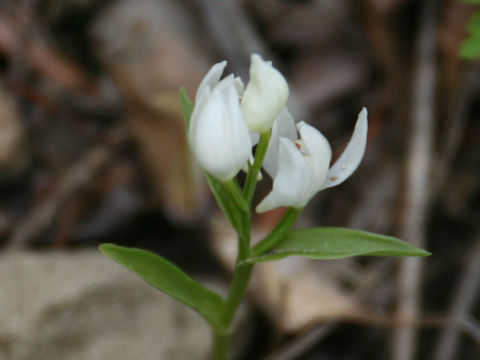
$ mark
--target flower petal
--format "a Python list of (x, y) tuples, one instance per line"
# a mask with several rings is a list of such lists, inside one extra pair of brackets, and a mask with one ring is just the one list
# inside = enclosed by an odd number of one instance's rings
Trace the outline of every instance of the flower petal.
[(305, 206), (308, 201), (306, 198), (309, 192), (312, 180), (309, 167), (303, 156), (292, 141), (286, 138), (280, 138), (278, 158), (278, 170), (273, 183), (273, 189), (260, 203), (256, 208), (257, 213), (265, 212), (280, 206), (290, 206), (299, 208)]
[(297, 126), (300, 136), (303, 142), (298, 145), (306, 147), (299, 150), (304, 152), (305, 159), (309, 166), (312, 176), (312, 182), (309, 194), (309, 198), (307, 201), (317, 193), (323, 186), (326, 180), (332, 154), (331, 148), (329, 142), (320, 131), (304, 122), (299, 122)]
[(235, 85), (240, 96), (244, 96), (243, 95), (245, 87), (243, 82), (240, 77), (235, 77)]
[(261, 133), (269, 130), (285, 106), (289, 92), (288, 84), (282, 74), (270, 64), (266, 62), (257, 54), (252, 54), (251, 58), (250, 75), (250, 79), (245, 90), (241, 106), (244, 116), (246, 122), (250, 131)]
[(227, 64), (226, 60), (213, 65), (203, 79), (200, 84), (197, 91), (195, 100), (195, 104), (197, 104), (201, 93), (208, 89), (209, 89), (208, 93), (217, 85)]
[(254, 146), (258, 144), (259, 143), (260, 135), (261, 134), (255, 133), (251, 133), (250, 135), (252, 143), (252, 146)]
[(221, 91), (214, 89), (208, 98), (202, 103), (198, 105), (199, 109), (196, 115), (194, 126), (190, 127), (190, 140), (196, 156), (201, 166), (208, 172), (219, 179), (225, 181), (230, 179), (238, 173), (244, 163), (248, 160), (251, 150), (251, 142), (247, 127), (243, 120), (238, 102), (238, 96), (237, 91), (233, 85), (229, 87), (224, 87)]
[(226, 146), (226, 151), (232, 151), (235, 156), (235, 168), (238, 168), (237, 172), (243, 167), (252, 156), (252, 140), (247, 126), (243, 118), (238, 99), (238, 89), (236, 88), (234, 83), (232, 87), (227, 88), (224, 94), (229, 114), (230, 124), (230, 140), (230, 146)]
[(269, 144), (267, 152), (264, 159), (263, 166), (266, 172), (274, 179), (277, 172), (278, 161), (279, 141), (280, 137), (285, 137), (293, 141), (297, 139), (297, 131), (295, 126), (295, 122), (293, 118), (286, 107), (285, 107), (281, 114), (277, 118), (272, 128), (272, 133)]
[(347, 146), (344, 151), (329, 171), (323, 189), (338, 185), (343, 182), (356, 170), (364, 155), (367, 139), (368, 124), (367, 117), (367, 109), (363, 108), (359, 114), (352, 136)]

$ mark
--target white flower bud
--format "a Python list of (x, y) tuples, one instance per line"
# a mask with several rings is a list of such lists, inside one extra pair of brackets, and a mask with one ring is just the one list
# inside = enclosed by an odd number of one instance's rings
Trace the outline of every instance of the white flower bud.
[(225, 60), (213, 66), (202, 81), (197, 92), (195, 106), (191, 118), (189, 128), (189, 142), (196, 157), (202, 168), (215, 177), (223, 181), (231, 180), (249, 159), (252, 147), (250, 135), (241, 111), (239, 101), (243, 85), (240, 80), (230, 75), (219, 81), (226, 64)]
[(241, 107), (244, 117), (246, 123), (250, 132), (262, 133), (269, 130), (272, 126), (275, 120), (280, 114), (284, 108), (288, 97), (289, 91), (288, 85), (283, 75), (268, 62), (264, 61), (258, 54), (251, 54), (250, 79), (243, 96)]

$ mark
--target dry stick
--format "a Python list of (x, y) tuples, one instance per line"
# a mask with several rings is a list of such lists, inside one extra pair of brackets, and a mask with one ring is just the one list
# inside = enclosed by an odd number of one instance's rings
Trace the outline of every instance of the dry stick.
[[(474, 247), (470, 253), (470, 258), (464, 273), (450, 311), (450, 317), (453, 323), (471, 311), (476, 301), (480, 288), (480, 233), (476, 237)], [(449, 360), (454, 358), (459, 341), (460, 335), (456, 327), (451, 325), (446, 327), (439, 338), (437, 345), (436, 350), (432, 359), (439, 360)]]
[(35, 206), (26, 219), (17, 224), (15, 231), (7, 243), (5, 248), (10, 251), (20, 249), (24, 247), (37, 236), (43, 232), (52, 224), (55, 217), (62, 208), (65, 203), (76, 193), (90, 183), (109, 162), (115, 153), (118, 146), (123, 143), (127, 137), (126, 132), (124, 127), (119, 127), (113, 132), (112, 137), (113, 144), (103, 144), (99, 145), (89, 152), (75, 164), (63, 175), (55, 189), (44, 201)]
[[(413, 245), (421, 248), (425, 247), (425, 225), (426, 221), (429, 195), (429, 174), (431, 166), (433, 135), (434, 112), (435, 60), (435, 33), (437, 0), (428, 0), (423, 3), (418, 41), (416, 45), (417, 61), (413, 83), (412, 120), (406, 166), (407, 174), (405, 200), (401, 237)], [(414, 318), (418, 316), (421, 284), (422, 262), (421, 258), (405, 258), (400, 262), (399, 277), (399, 286), (397, 318)], [(414, 326), (399, 326), (394, 332), (392, 355), (393, 360), (410, 360), (414, 358), (417, 342), (417, 332)]]
[(472, 339), (476, 342), (477, 346), (480, 347), (480, 324), (476, 319), (471, 316), (467, 315), (463, 315), (457, 319), (459, 324), (465, 329), (466, 333), (470, 335)]
[(298, 358), (307, 351), (315, 346), (319, 341), (330, 333), (338, 325), (335, 323), (330, 323), (324, 324), (315, 327), (309, 331), (303, 334), (284, 345), (280, 347), (273, 353), (265, 358), (265, 360), (289, 360)]

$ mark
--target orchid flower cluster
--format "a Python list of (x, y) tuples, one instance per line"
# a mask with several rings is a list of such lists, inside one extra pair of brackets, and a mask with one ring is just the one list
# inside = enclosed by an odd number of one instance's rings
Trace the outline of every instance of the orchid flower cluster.
[(198, 88), (193, 113), (191, 117), (188, 136), (191, 147), (198, 161), (204, 170), (224, 182), (233, 179), (241, 169), (246, 169), (252, 158), (252, 146), (256, 145), (260, 134), (268, 131), (272, 132), (270, 141), (262, 167), (273, 179), (273, 189), (260, 203), (256, 208), (257, 212), (264, 212), (281, 206), (301, 208), (319, 191), (342, 183), (355, 171), (364, 155), (367, 138), (367, 111), (365, 107), (360, 113), (351, 140), (343, 153), (334, 165), (329, 169), (332, 151), (328, 141), (319, 131), (305, 122), (301, 122), (296, 125), (286, 106), (289, 90), (288, 84), (281, 73), (257, 54), (251, 55), (250, 80), (245, 88), (241, 79), (231, 74), (220, 80), (222, 74), (226, 66), (226, 61), (215, 64), (206, 75)]
[[(254, 265), (259, 262), (278, 260), (293, 255), (320, 260), (335, 259), (361, 255), (380, 256), (428, 256), (428, 252), (414, 247), (396, 238), (356, 230), (333, 227), (316, 227), (305, 229), (292, 229), (293, 224), (312, 197), (321, 190), (335, 186), (346, 180), (357, 168), (364, 155), (367, 138), (367, 109), (361, 110), (355, 125), (352, 137), (338, 160), (330, 167), (332, 151), (328, 141), (317, 129), (304, 122), (296, 124), (286, 105), (290, 89), (284, 76), (267, 61), (255, 54), (251, 55), (250, 78), (246, 88), (240, 78), (230, 74), (221, 79), (226, 65), (225, 61), (215, 64), (200, 84), (193, 104), (181, 88), (179, 98), (185, 120), (187, 139), (199, 164), (205, 171), (206, 178), (219, 206), (238, 234), (238, 252), (232, 282), (227, 296), (223, 297), (198, 282), (165, 258), (145, 250), (106, 244), (99, 245), (102, 252), (141, 277), (156, 288), (195, 310), (210, 324), (213, 333), (212, 359), (224, 360), (229, 358), (234, 316), (245, 294)], [(272, 190), (256, 206), (256, 212), (262, 213), (282, 206), (289, 209), (270, 233), (251, 247), (251, 213), (253, 196), (257, 182), (262, 178), (261, 168), (273, 178)], [(241, 187), (236, 175), (242, 170), (247, 173)]]

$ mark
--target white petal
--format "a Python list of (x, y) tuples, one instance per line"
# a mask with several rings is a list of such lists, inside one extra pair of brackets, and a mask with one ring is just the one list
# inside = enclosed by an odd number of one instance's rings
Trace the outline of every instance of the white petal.
[(238, 99), (237, 87), (233, 86), (227, 89), (225, 96), (230, 120), (230, 142), (229, 146), (226, 146), (226, 151), (232, 151), (235, 159), (234, 167), (238, 170), (234, 173), (236, 174), (241, 167), (252, 157), (252, 143), (248, 128), (243, 118)]
[(243, 82), (240, 77), (235, 77), (235, 85), (240, 96), (243, 96), (245, 86), (244, 86)]
[[(193, 130), (196, 126), (199, 115), (199, 113), (204, 106), (206, 101), (210, 98), (210, 95), (214, 87), (218, 85), (220, 79), (225, 67), (226, 67), (227, 63), (226, 61), (222, 61), (212, 66), (201, 82), (197, 91), (195, 101), (195, 105), (191, 117), (190, 126), (190, 130), (189, 134), (191, 135)], [(191, 136), (189, 136), (190, 144), (192, 141)]]
[(197, 104), (201, 93), (208, 89), (209, 89), (209, 92), (217, 85), (225, 68), (227, 64), (226, 60), (213, 65), (203, 79), (200, 84), (197, 91), (195, 100), (195, 104)]
[(277, 171), (278, 161), (279, 141), (280, 137), (285, 137), (293, 141), (297, 139), (297, 131), (295, 126), (295, 122), (293, 118), (286, 107), (285, 108), (276, 120), (272, 128), (272, 134), (270, 140), (269, 146), (264, 160), (263, 166), (266, 172), (274, 179)]
[(257, 145), (259, 141), (260, 137), (260, 134), (256, 133), (251, 133), (250, 135), (252, 143), (252, 146)]
[(353, 134), (347, 146), (344, 151), (329, 171), (327, 177), (326, 183), (324, 184), (323, 188), (327, 188), (338, 185), (347, 179), (358, 167), (364, 155), (367, 139), (368, 126), (367, 115), (367, 109), (363, 108), (359, 114), (358, 117)]
[(190, 130), (190, 136), (192, 147), (200, 164), (205, 170), (221, 180), (225, 181), (234, 177), (248, 159), (251, 149), (251, 144), (248, 130), (241, 116), (241, 111), (239, 108), (236, 89), (230, 87), (225, 89), (221, 92), (215, 88), (199, 110), (195, 124)]
[(301, 138), (306, 149), (300, 149), (304, 151), (305, 159), (309, 165), (312, 176), (312, 183), (309, 194), (309, 198), (307, 201), (317, 193), (323, 186), (326, 180), (332, 154), (331, 148), (328, 141), (319, 130), (301, 121), (297, 126)]
[(269, 130), (285, 106), (289, 91), (288, 85), (282, 74), (270, 64), (266, 62), (257, 54), (252, 54), (251, 58), (250, 75), (250, 79), (243, 96), (242, 105), (241, 105), (245, 120), (250, 131), (261, 133)]
[(300, 152), (292, 141), (286, 138), (280, 138), (279, 153), (278, 171), (273, 183), (273, 189), (260, 203), (255, 210), (260, 213), (273, 209), (280, 206), (303, 207), (308, 201), (307, 197), (311, 184), (311, 176), (309, 167), (305, 160), (304, 156)]
[(211, 90), (207, 86), (201, 92), (197, 90), (197, 96), (195, 104), (190, 120), (189, 128), (188, 141), (194, 150), (194, 145), (195, 137), (192, 135), (197, 133), (197, 128), (199, 123), (200, 117), (203, 112), (207, 102), (210, 101)]
[(226, 88), (233, 87), (238, 94), (238, 90), (236, 82), (233, 74), (230, 74), (226, 76), (221, 80), (214, 86), (214, 89), (221, 91), (225, 89)]

